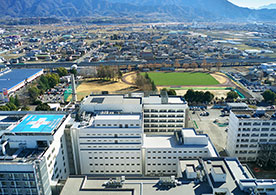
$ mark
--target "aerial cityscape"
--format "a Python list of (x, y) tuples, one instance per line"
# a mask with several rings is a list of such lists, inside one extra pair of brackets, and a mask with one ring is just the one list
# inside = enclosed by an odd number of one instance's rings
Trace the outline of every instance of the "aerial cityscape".
[(243, 0), (159, 0), (69, 0), (65, 1), (45, 0), (1, 0), (0, 8), (0, 195), (206, 195), (276, 195), (276, 1)]

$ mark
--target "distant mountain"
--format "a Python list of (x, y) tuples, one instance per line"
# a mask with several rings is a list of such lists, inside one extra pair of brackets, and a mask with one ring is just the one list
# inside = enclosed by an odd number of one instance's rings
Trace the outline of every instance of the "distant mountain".
[(261, 6), (259, 9), (276, 9), (276, 4), (268, 4), (270, 5)]
[(251, 21), (276, 21), (276, 14), (275, 10), (269, 10), (265, 9), (261, 10), (253, 10), (246, 8), (242, 8), (235, 5), (226, 0), (0, 0), (0, 17), (49, 17), (53, 16), (70, 17), (97, 16), (117, 16), (154, 18), (158, 18), (162, 20), (179, 21), (240, 21), (244, 22)]

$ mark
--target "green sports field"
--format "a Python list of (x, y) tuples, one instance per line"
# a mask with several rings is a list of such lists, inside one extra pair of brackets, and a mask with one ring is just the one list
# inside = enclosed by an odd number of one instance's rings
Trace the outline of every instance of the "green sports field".
[[(168, 72), (170, 73), (162, 72), (148, 72), (149, 77), (155, 82), (155, 85), (160, 86), (160, 85), (169, 86), (203, 86), (218, 85), (219, 83), (217, 80), (207, 73), (203, 73), (197, 72), (196, 73), (190, 72)], [(145, 75), (145, 72), (141, 74)]]

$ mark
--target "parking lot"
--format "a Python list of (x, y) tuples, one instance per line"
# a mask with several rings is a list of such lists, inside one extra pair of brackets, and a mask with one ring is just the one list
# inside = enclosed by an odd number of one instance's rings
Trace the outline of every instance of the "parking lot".
[[(208, 135), (216, 148), (218, 152), (220, 152), (224, 151), (225, 147), (226, 147), (227, 133), (226, 131), (227, 127), (226, 125), (219, 125), (215, 123), (215, 121), (221, 124), (226, 123), (228, 123), (228, 117), (220, 117), (221, 111), (220, 109), (212, 109), (208, 108), (208, 109), (204, 111), (200, 110), (196, 111), (190, 111), (189, 114), (189, 123), (190, 127), (194, 127), (198, 132), (201, 132)], [(200, 114), (205, 112), (209, 112), (209, 116), (200, 116)]]
[(66, 83), (60, 83), (59, 85), (55, 86), (55, 88), (48, 90), (41, 96), (40, 95), (40, 100), (44, 103), (64, 103), (64, 93), (68, 87), (68, 84)]

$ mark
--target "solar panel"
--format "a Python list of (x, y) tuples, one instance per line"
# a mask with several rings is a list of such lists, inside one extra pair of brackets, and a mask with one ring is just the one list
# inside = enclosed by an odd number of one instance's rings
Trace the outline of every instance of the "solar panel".
[(91, 101), (91, 103), (99, 103), (97, 104), (103, 103), (104, 99), (105, 98), (93, 98)]

